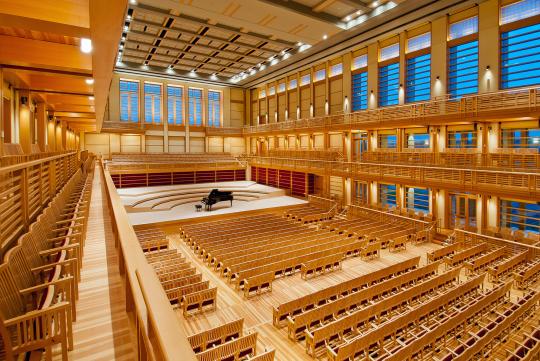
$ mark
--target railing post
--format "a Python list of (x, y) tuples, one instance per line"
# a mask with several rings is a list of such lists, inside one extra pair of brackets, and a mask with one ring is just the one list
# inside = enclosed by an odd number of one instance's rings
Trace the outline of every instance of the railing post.
[(29, 207), (28, 192), (29, 188), (28, 179), (27, 168), (21, 169), (21, 198), (22, 212), (24, 223), (24, 229), (27, 230), (29, 225)]

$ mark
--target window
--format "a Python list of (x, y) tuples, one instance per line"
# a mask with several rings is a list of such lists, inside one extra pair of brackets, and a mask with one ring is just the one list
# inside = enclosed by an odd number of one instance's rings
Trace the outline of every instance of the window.
[(410, 103), (411, 102), (426, 101), (430, 99), (431, 79), (431, 54), (426, 54), (407, 59), (406, 78), (406, 102)]
[(354, 181), (354, 204), (356, 204), (363, 205), (368, 203), (367, 187), (367, 183), (358, 181)]
[(356, 111), (363, 110), (367, 109), (368, 101), (367, 78), (368, 74), (366, 70), (352, 75), (352, 111)]
[(175, 125), (183, 125), (183, 88), (175, 86), (167, 86), (167, 95), (168, 117), (168, 124)]
[(448, 90), (451, 98), (458, 98), (464, 95), (478, 92), (478, 39), (467, 43), (457, 45), (449, 48)]
[(161, 85), (153, 83), (144, 83), (144, 93), (145, 123), (161, 124)]
[(291, 89), (295, 89), (297, 86), (297, 80), (295, 79), (291, 79), (289, 82), (289, 90)]
[(208, 93), (208, 105), (207, 126), (212, 127), (220, 127), (221, 111), (221, 92), (209, 90)]
[(540, 0), (522, 0), (508, 5), (501, 8), (501, 24), (506, 24), (524, 19), (533, 16), (540, 15)]
[(380, 61), (383, 61), (394, 58), (399, 56), (400, 49), (399, 44), (400, 43), (397, 43), (390, 45), (380, 49)]
[(389, 149), (396, 148), (397, 141), (397, 137), (396, 134), (383, 134), (379, 133), (378, 136), (378, 148), (384, 148)]
[(408, 39), (407, 42), (407, 52), (414, 52), (422, 49), (429, 48), (431, 45), (431, 34), (432, 33), (428, 32)]
[(367, 67), (367, 54), (365, 54), (354, 58), (353, 61), (352, 70), (354, 70), (362, 68)]
[(447, 148), (477, 148), (477, 142), (476, 131), (448, 131), (447, 136)]
[(381, 107), (395, 105), (399, 104), (399, 62), (391, 64), (379, 68), (379, 106)]
[(326, 71), (325, 69), (321, 69), (321, 70), (316, 71), (314, 75), (314, 81), (317, 82), (325, 79), (326, 75)]
[(407, 133), (406, 131), (406, 148), (411, 149), (424, 149), (429, 148), (430, 144), (430, 137), (428, 133)]
[(500, 144), (500, 148), (535, 148), (540, 150), (540, 129), (501, 129)]
[(284, 92), (286, 87), (285, 83), (282, 83), (278, 85), (278, 93)]
[(309, 74), (305, 74), (307, 75), (302, 76), (300, 80), (300, 86), (308, 85), (309, 84), (311, 80), (311, 75)]
[(540, 24), (533, 25), (501, 33), (501, 87), (504, 89), (519, 87), (530, 86), (540, 84)]
[(120, 80), (120, 121), (139, 122), (139, 82), (135, 81)]
[(425, 213), (429, 213), (429, 190), (424, 188), (405, 187), (405, 205), (407, 209), (411, 209), (415, 211), (421, 211)]
[(379, 184), (378, 187), (378, 196), (380, 205), (385, 206), (389, 206), (389, 207), (397, 205), (396, 200), (396, 185), (390, 184)]
[(343, 67), (342, 63), (337, 64), (333, 65), (330, 68), (330, 77), (335, 77), (333, 76), (341, 75), (343, 71)]
[(473, 17), (469, 18), (450, 24), (449, 31), (449, 40), (452, 40), (464, 37), (478, 32), (478, 16)]
[(265, 98), (266, 96), (266, 91), (265, 89), (261, 89), (259, 92), (259, 99)]
[(202, 89), (189, 88), (188, 93), (188, 108), (189, 124), (196, 126), (202, 126)]
[(269, 88), (269, 96), (275, 95), (275, 87), (273, 86)]
[(527, 231), (536, 233), (540, 233), (540, 203), (534, 203), (524, 202), (502, 199), (500, 199), (500, 228), (509, 228), (515, 230)]

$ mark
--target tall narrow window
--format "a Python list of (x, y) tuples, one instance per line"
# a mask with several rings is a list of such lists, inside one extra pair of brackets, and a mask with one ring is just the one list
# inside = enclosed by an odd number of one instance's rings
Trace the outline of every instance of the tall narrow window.
[(202, 126), (202, 89), (189, 88), (188, 93), (188, 104), (189, 124), (196, 126)]
[(505, 89), (519, 87), (530, 86), (540, 84), (540, 24), (536, 24), (501, 33), (501, 87)]
[(521, 0), (512, 3), (501, 8), (501, 24), (506, 24), (514, 22), (528, 18), (533, 16), (540, 15), (540, 0)]
[(534, 129), (530, 128), (519, 128), (515, 129), (501, 129), (500, 140), (500, 148), (535, 148), (540, 150), (540, 129), (538, 128)]
[(425, 213), (429, 213), (429, 190), (424, 188), (406, 187), (405, 190), (405, 200), (406, 208), (411, 209), (415, 211), (421, 211)]
[(478, 17), (475, 16), (450, 24), (449, 37), (451, 41), (448, 50), (448, 92), (452, 98), (458, 98), (464, 95), (478, 93), (478, 39), (473, 37), (478, 31)]
[(156, 124), (161, 124), (161, 85), (152, 83), (144, 83), (144, 96), (145, 101), (144, 105), (145, 111), (145, 123)]
[(448, 131), (447, 136), (447, 148), (477, 148), (477, 140), (476, 131)]
[(183, 88), (175, 86), (167, 86), (167, 94), (168, 116), (168, 124), (175, 125), (183, 125)]
[(395, 105), (399, 104), (399, 61), (379, 68), (379, 106), (381, 107)]
[(407, 129), (405, 133), (406, 139), (405, 147), (409, 149), (425, 149), (430, 147), (430, 134), (424, 131), (422, 132), (407, 131)]
[(378, 194), (379, 202), (382, 206), (386, 206), (390, 207), (395, 206), (397, 205), (396, 194), (396, 185), (392, 184), (379, 184), (378, 187)]
[(221, 93), (217, 91), (208, 90), (208, 114), (207, 125), (211, 127), (220, 127), (221, 111)]
[(500, 227), (531, 232), (538, 234), (540, 231), (540, 202), (524, 202), (504, 199), (500, 199)]
[(392, 149), (396, 148), (397, 142), (397, 138), (396, 134), (389, 134), (379, 133), (378, 136), (378, 148), (388, 149)]
[(368, 203), (367, 184), (367, 183), (359, 181), (355, 181), (354, 184), (354, 203), (360, 205), (364, 205)]
[(429, 53), (407, 59), (406, 78), (406, 102), (410, 103), (411, 102), (425, 101), (429, 100), (431, 95), (430, 91), (431, 87), (431, 54)]
[(367, 109), (368, 101), (368, 92), (367, 87), (368, 71), (360, 71), (352, 75), (352, 111), (356, 111), (363, 110)]
[(120, 120), (130, 122), (139, 122), (139, 82), (135, 81), (120, 80)]

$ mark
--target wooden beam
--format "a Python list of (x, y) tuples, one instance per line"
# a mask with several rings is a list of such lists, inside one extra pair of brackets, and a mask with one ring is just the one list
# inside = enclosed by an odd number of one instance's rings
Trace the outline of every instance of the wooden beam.
[[(82, 28), (89, 28), (88, 6), (89, 0), (57, 0), (53, 1), (47, 0), (26, 0), (22, 4), (20, 0), (0, 0), (0, 8), (2, 13), (13, 16), (30, 18), (36, 20), (52, 23), (56, 23), (60, 25), (65, 25)], [(66, 33), (57, 33), (59, 34), (70, 35)]]
[(90, 55), (82, 53), (78, 46), (68, 45), (30, 39), (0, 35), (0, 64), (18, 65), (34, 67), (40, 69), (51, 69), (66, 70), (80, 72), (92, 73), (92, 60)]
[(281, 8), (315, 20), (321, 22), (329, 24), (336, 26), (341, 25), (342, 22), (340, 18), (328, 13), (322, 12), (317, 12), (313, 11), (311, 7), (302, 4), (298, 2), (283, 0), (259, 0), (259, 1)]
[(118, 42), (121, 37), (127, 5), (127, 0), (91, 0), (89, 6), (89, 14), (91, 37), (93, 44), (92, 62), (93, 66), (95, 106), (96, 112), (96, 125), (98, 132), (102, 125), (114, 68), (118, 46)]
[(88, 27), (84, 27), (67, 24), (63, 24), (55, 22), (22, 16), (10, 15), (11, 14), (0, 13), (0, 23), (5, 26), (33, 31), (39, 31), (45, 33), (49, 33), (78, 38), (89, 38), (90, 34), (90, 30)]
[(311, 8), (315, 12), (321, 12), (323, 11), (331, 5), (338, 1), (339, 0), (323, 0)]

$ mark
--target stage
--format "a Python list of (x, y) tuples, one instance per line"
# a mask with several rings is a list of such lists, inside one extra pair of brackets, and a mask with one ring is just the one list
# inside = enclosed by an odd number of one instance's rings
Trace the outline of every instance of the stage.
[[(283, 208), (305, 204), (306, 201), (286, 195), (284, 190), (260, 184), (250, 181), (237, 181), (233, 182), (205, 183), (198, 184), (129, 188), (117, 189), (118, 193), (126, 209), (130, 220), (133, 225), (165, 224), (172, 224), (176, 221), (191, 219), (212, 218), (237, 213), (251, 213), (272, 208)], [(212, 206), (212, 211), (196, 211), (195, 205), (200, 203), (201, 199), (216, 188), (222, 191), (229, 191), (233, 192), (234, 201), (232, 207), (228, 201), (218, 203)]]

